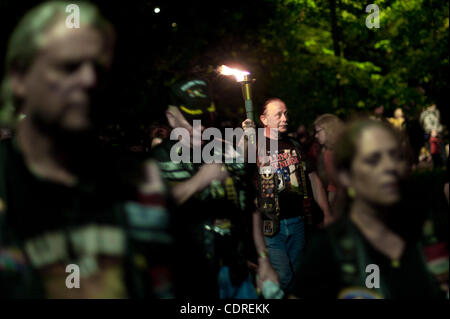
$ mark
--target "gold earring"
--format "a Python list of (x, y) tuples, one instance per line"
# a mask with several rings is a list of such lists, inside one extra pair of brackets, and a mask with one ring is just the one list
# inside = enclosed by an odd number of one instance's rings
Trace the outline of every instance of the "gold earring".
[(347, 193), (350, 198), (354, 198), (355, 196), (355, 189), (353, 187), (349, 187), (347, 190)]

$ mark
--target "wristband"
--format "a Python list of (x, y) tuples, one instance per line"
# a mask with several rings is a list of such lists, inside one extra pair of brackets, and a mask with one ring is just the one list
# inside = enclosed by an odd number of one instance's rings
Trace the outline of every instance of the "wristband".
[(258, 253), (258, 257), (263, 258), (263, 259), (268, 258), (268, 250), (263, 250), (265, 251), (262, 251)]

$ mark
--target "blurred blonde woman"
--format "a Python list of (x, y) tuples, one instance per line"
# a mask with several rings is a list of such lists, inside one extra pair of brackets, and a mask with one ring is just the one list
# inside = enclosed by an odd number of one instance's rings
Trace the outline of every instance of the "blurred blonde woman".
[(399, 134), (393, 127), (382, 122), (373, 120), (361, 120), (348, 124), (336, 145), (334, 161), (339, 182), (347, 194), (347, 201), (340, 218), (313, 238), (297, 271), (299, 275), (294, 285), (293, 296), (298, 298), (343, 299), (416, 299), (420, 298), (433, 299), (448, 298), (448, 250), (436, 227), (438, 220), (434, 218), (428, 218), (424, 211), (415, 205), (418, 201), (410, 202), (415, 199), (404, 195), (409, 193), (405, 187), (409, 186), (407, 163)]
[(404, 130), (405, 120), (404, 114), (402, 108), (397, 108), (394, 112), (394, 117), (390, 118), (388, 118), (389, 123), (390, 123), (396, 128), (400, 130)]
[(336, 142), (336, 139), (342, 130), (343, 126), (343, 122), (336, 116), (332, 114), (322, 114), (314, 121), (315, 137), (322, 148), (317, 162), (319, 175), (326, 188), (330, 206), (333, 205), (337, 192), (336, 181), (332, 163), (333, 153), (333, 149)]

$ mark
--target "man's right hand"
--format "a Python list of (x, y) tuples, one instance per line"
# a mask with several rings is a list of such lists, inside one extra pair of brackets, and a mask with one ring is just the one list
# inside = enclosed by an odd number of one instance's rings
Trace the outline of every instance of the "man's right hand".
[(257, 287), (258, 288), (262, 290), (263, 284), (264, 282), (268, 280), (273, 282), (279, 285), (280, 284), (279, 280), (279, 276), (272, 266), (268, 258), (259, 258), (258, 263), (258, 267), (257, 272), (258, 276)]
[(246, 120), (242, 122), (242, 127), (245, 132), (247, 129), (251, 129), (251, 128), (255, 129), (256, 127), (255, 123), (250, 119), (246, 119)]

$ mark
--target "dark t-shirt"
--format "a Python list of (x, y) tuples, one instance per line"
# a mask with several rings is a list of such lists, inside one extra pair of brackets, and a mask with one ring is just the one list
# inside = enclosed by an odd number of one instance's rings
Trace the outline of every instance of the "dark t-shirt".
[[(278, 147), (271, 152), (270, 147), (270, 139), (266, 137), (266, 152), (269, 162), (263, 165), (270, 165), (274, 171), (282, 177), (281, 181), (278, 186), (278, 193), (280, 213), (279, 219), (295, 217), (303, 214), (303, 208), (304, 193), (303, 180), (306, 182), (306, 193), (308, 198), (312, 199), (312, 191), (309, 178), (309, 174), (316, 170), (312, 163), (305, 156), (303, 152), (300, 148), (300, 144), (294, 145), (293, 141), (287, 137), (278, 140)], [(301, 170), (304, 170), (303, 178)]]
[[(410, 298), (439, 298), (445, 296), (439, 290), (437, 282), (433, 276), (428, 270), (422, 250), (422, 246), (416, 241), (408, 242), (398, 266), (394, 266), (391, 260), (374, 248), (365, 238), (349, 218), (345, 216), (326, 230), (317, 234), (313, 239), (298, 270), (298, 275), (295, 285), (294, 294), (300, 298), (361, 299), (370, 299), (383, 298), (387, 299)], [(375, 283), (373, 275), (377, 272), (372, 268), (365, 268), (370, 265), (377, 265), (379, 270), (379, 288), (366, 288), (366, 279), (370, 283)]]

